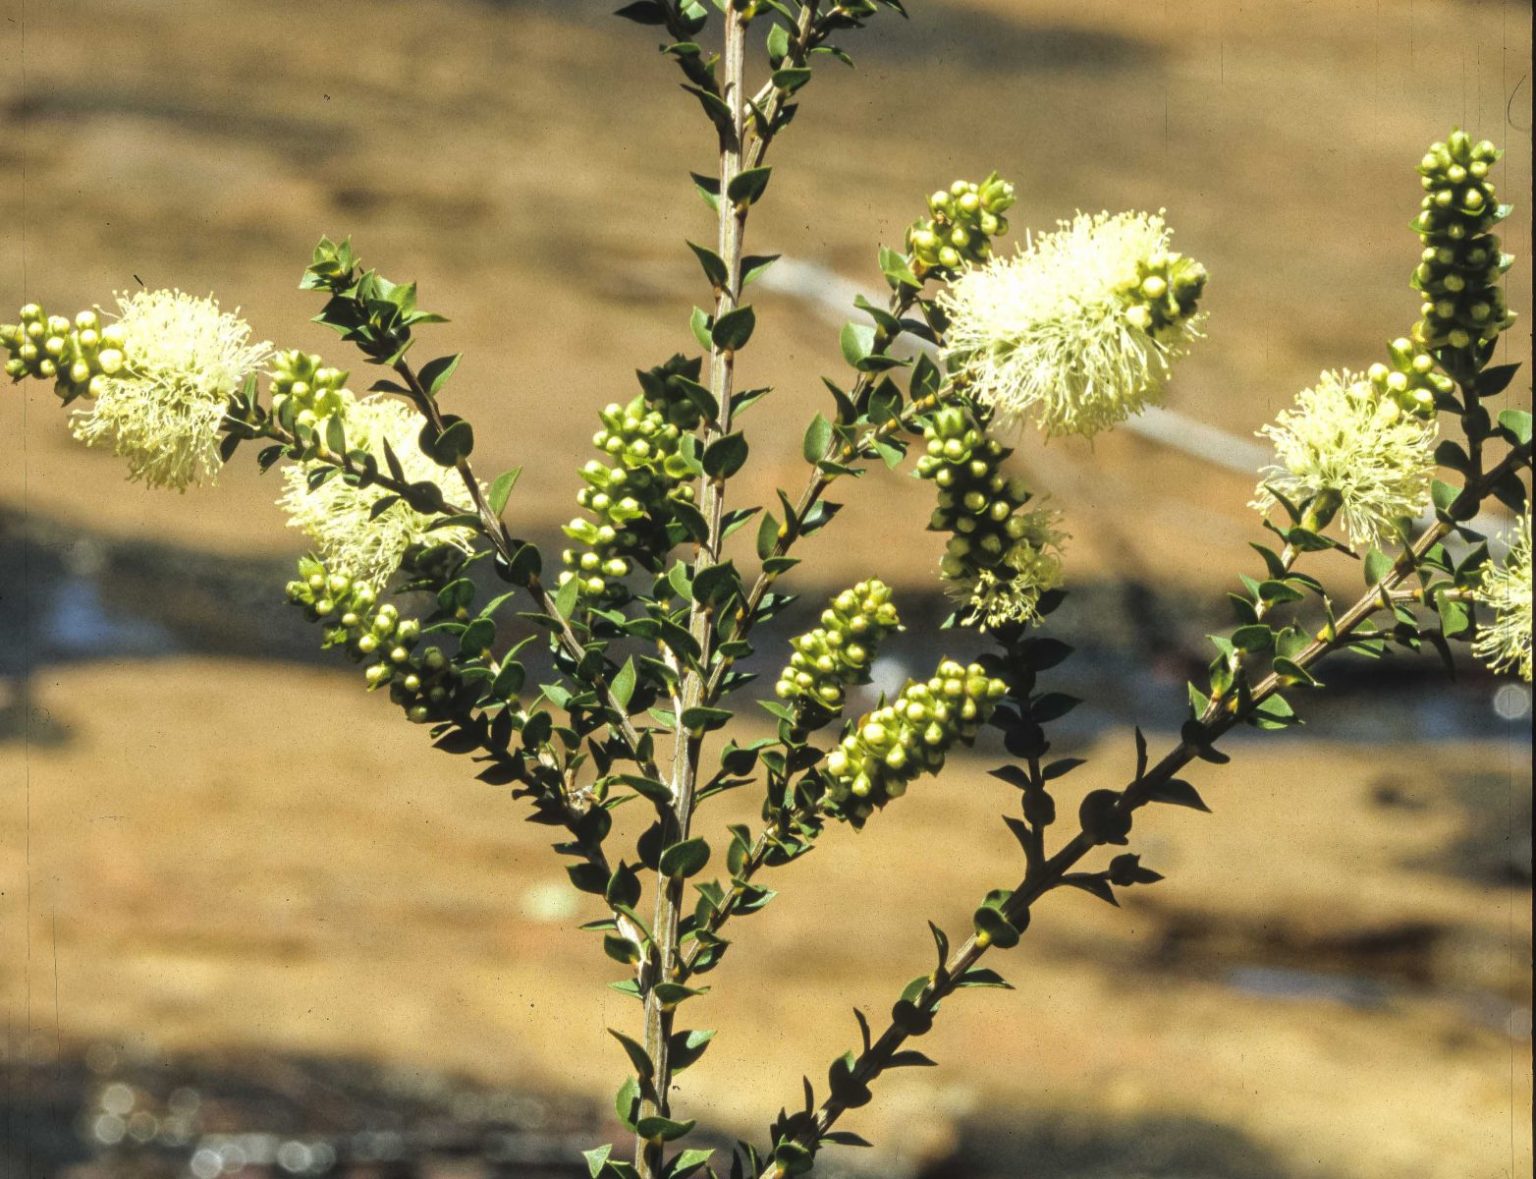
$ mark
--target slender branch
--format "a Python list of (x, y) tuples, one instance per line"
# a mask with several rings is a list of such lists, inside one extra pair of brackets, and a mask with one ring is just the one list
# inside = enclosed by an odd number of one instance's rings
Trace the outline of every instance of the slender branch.
[[(1427, 553), (1454, 529), (1453, 519), (1468, 516), (1501, 478), (1532, 463), (1532, 446), (1528, 442), (1514, 448), (1495, 468), (1468, 484), (1444, 516), (1402, 552), (1387, 573), (1292, 661), (1305, 670), (1342, 645), (1365, 620), (1389, 605), (1393, 594), (1416, 570)], [(1152, 800), (1153, 793), (1199, 755), (1202, 750), (1251, 713), (1282, 686), (1281, 678), (1272, 672), (1253, 689), (1248, 707), (1240, 713), (1235, 707), (1202, 726), (1203, 744), (1184, 739), (1152, 768), (1127, 785), (1116, 802), (1115, 812), (1124, 818)], [(1061, 883), (1062, 877), (1098, 844), (1086, 831), (1080, 831), (1037, 871), (1026, 875), (1003, 908), (1003, 916), (1018, 927), (1036, 900)], [(941, 1000), (955, 991), (989, 947), (984, 935), (971, 935), (947, 960), (912, 1003), (925, 1016), (933, 1016)], [(864, 1085), (878, 1076), (912, 1033), (894, 1020), (855, 1062), (851, 1074), (853, 1081)], [(830, 1095), (813, 1114), (812, 1123), (794, 1141), (812, 1152), (848, 1107), (842, 1100)], [(760, 1179), (786, 1179), (788, 1171), (778, 1163), (770, 1163), (760, 1174)]]
[[(721, 96), (730, 113), (730, 128), (722, 129), (719, 174), (717, 251), (726, 271), (716, 293), (714, 323), (738, 307), (741, 293), (743, 242), (748, 203), (731, 200), (730, 193), (742, 169), (746, 136), (745, 53), (749, 16), (729, 4), (725, 6)], [(681, 877), (662, 878), (658, 871), (654, 921), (654, 971), (644, 985), (644, 1046), (653, 1066), (652, 1085), (641, 1106), (641, 1117), (669, 1115), (671, 1078), (670, 1043), (674, 1020), (672, 1008), (657, 991), (657, 983), (674, 981), (679, 973), (678, 942), (685, 883)], [(700, 651), (697, 663), (685, 669), (680, 693), (682, 708), (676, 715), (671, 809), (663, 818), (663, 848), (689, 838), (702, 743), (701, 736), (690, 731), (684, 717), (704, 699), (704, 668), (709, 667), (715, 632), (712, 609), (695, 600), (690, 611), (690, 631)], [(710, 389), (719, 408), (718, 421), (705, 424), (703, 447), (730, 431), (735, 372), (735, 349), (715, 344), (710, 351)], [(726, 482), (719, 476), (706, 479), (700, 504), (709, 532), (694, 561), (698, 573), (719, 561)], [(665, 1142), (637, 1137), (636, 1160), (641, 1179), (660, 1179), (665, 1162)]]
[[(504, 563), (510, 567), (516, 554), (516, 545), (504, 522), (489, 504), (467, 459), (461, 456), (454, 466), (471, 497), (474, 507), (470, 512), (449, 508), (452, 513), (479, 516), (479, 529)], [(593, 682), (601, 694), (615, 728), (643, 774), (654, 779), (660, 775), (652, 757), (644, 753), (645, 743), (643, 737), (630, 721), (624, 704), (615, 696), (606, 676), (594, 673)], [(570, 659), (581, 660), (585, 655), (585, 647), (547, 589), (536, 575), (530, 577), (526, 587), (542, 612), (555, 621), (557, 638)], [(392, 367), (405, 383), (417, 408), (436, 430), (442, 431), (445, 422), (436, 401), (423, 386), (414, 370), (401, 358)]]

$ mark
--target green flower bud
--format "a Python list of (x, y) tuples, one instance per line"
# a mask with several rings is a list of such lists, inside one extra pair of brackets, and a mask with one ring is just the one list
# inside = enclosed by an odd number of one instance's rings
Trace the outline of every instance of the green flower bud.
[(929, 218), (917, 220), (908, 230), (906, 240), (910, 269), (920, 279), (931, 276), (943, 278), (964, 266), (983, 261), (991, 256), (993, 238), (1007, 231), (1007, 223), (1000, 215), (1014, 200), (1013, 187), (994, 173), (979, 184), (957, 179), (948, 189), (935, 192), (928, 199)]
[(583, 547), (561, 554), (566, 569), (559, 580), (562, 585), (575, 580), (582, 597), (594, 605), (618, 605), (630, 596), (624, 581), (637, 569), (659, 573), (671, 543), (672, 503), (693, 501), (693, 480), (700, 474), (696, 461), (683, 452), (682, 438), (696, 430), (702, 419), (686, 390), (699, 376), (699, 364), (678, 358), (640, 375), (643, 392), (625, 404), (611, 403), (599, 413), (604, 427), (593, 436), (593, 444), (609, 461), (589, 460), (582, 469), (582, 478), (595, 490), (579, 493), (577, 502), (593, 518), (572, 520), (563, 531)]
[(990, 625), (1037, 620), (1040, 596), (1060, 584), (1062, 571), (1059, 550), (1063, 536), (1055, 529), (1057, 514), (1046, 509), (1025, 507), (1032, 497), (1021, 480), (1006, 478), (1000, 467), (1010, 452), (980, 430), (960, 405), (949, 405), (929, 416), (924, 425), (926, 452), (917, 465), (917, 474), (943, 488), (929, 522), (929, 530), (952, 533), (940, 562), (940, 573), (962, 605), (968, 620)]
[[(935, 677), (927, 682), (908, 682), (896, 699), (849, 726), (839, 746), (828, 755), (822, 775), (827, 789), (824, 804), (828, 813), (861, 827), (873, 810), (902, 795), (911, 781), (925, 772), (935, 772), (943, 766), (946, 754), (957, 742), (969, 744), (1007, 690), (1005, 682), (988, 676), (979, 663), (965, 666), (951, 660), (943, 660)], [(934, 693), (943, 693), (954, 701), (954, 706), (933, 702)]]
[(275, 353), (269, 373), (273, 412), (288, 427), (300, 426), (313, 431), (323, 442), (330, 418), (345, 415), (356, 400), (346, 386), (349, 373), (324, 364), (320, 355), (291, 350)]
[(888, 634), (901, 628), (889, 587), (877, 579), (869, 579), (837, 594), (820, 616), (820, 626), (791, 640), (794, 651), (774, 690), (778, 698), (796, 703), (796, 719), (802, 728), (814, 729), (832, 721), (842, 710), (847, 686), (868, 682), (869, 669), (879, 645)]
[[(1488, 181), (1489, 167), (1503, 154), (1486, 140), (1474, 144), (1459, 129), (1445, 140), (1432, 145), (1418, 166), (1426, 194), (1414, 226), (1425, 246), (1411, 280), (1413, 287), (1425, 295), (1421, 316), (1412, 333), (1415, 344), (1427, 352), (1445, 348), (1461, 351), (1484, 347), (1515, 322), (1498, 282), (1511, 261), (1499, 252), (1499, 240), (1491, 231), (1510, 211), (1496, 200), (1494, 185)], [(1405, 391), (1409, 403), (1423, 403), (1416, 387)]]

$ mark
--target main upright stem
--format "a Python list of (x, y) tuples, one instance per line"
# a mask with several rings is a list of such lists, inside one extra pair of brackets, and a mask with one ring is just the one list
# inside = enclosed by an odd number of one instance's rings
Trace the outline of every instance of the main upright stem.
[[(726, 11), (721, 76), (722, 97), (731, 111), (731, 128), (721, 134), (717, 250), (725, 265), (725, 279), (716, 292), (715, 321), (737, 307), (741, 295), (743, 230), (748, 207), (734, 203), (728, 194), (741, 171), (746, 134), (744, 82), (747, 20), (729, 4)], [(653, 1091), (642, 1103), (642, 1118), (651, 1114), (670, 1117), (672, 1011), (655, 992), (657, 983), (677, 981), (681, 964), (678, 945), (680, 916), (685, 896), (682, 878), (658, 879), (654, 924), (654, 966), (644, 996), (645, 1035), (644, 1045), (653, 1065)], [(706, 670), (712, 659), (716, 629), (712, 610), (696, 602), (691, 609), (690, 630), (701, 651), (697, 667), (684, 670), (680, 694), (682, 707), (676, 720), (672, 782), (673, 802), (664, 822), (664, 847), (688, 838), (695, 799), (701, 738), (686, 728), (682, 716), (705, 701)], [(735, 352), (716, 345), (710, 350), (710, 388), (720, 409), (717, 422), (706, 425), (704, 445), (731, 429)], [(701, 508), (709, 529), (707, 542), (699, 547), (695, 567), (697, 571), (719, 562), (724, 496), (724, 478), (708, 478), (703, 489)], [(660, 1179), (665, 1163), (665, 1143), (639, 1137), (635, 1158), (642, 1179)]]

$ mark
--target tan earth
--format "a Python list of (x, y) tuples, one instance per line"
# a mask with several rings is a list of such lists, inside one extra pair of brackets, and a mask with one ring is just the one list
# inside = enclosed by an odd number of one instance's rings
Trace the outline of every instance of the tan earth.
[[(37, 1028), (38, 1052), (99, 1038), (175, 1054), (234, 1048), (358, 1057), (608, 1098), (622, 1066), (603, 1028), (637, 1023), (633, 1002), (595, 985), (623, 975), (575, 925), (600, 913), (571, 897), (544, 828), (521, 822), (522, 805), (470, 779), (468, 763), (437, 752), (344, 674), (190, 660), (50, 672), (33, 706), (64, 741), (52, 747), (0, 747), (5, 945), (0, 991), (13, 1025)], [(1040, 1119), (1095, 1120), (1106, 1134), (1145, 1121), (1195, 1119), (1232, 1128), (1295, 1176), (1517, 1176), (1529, 1170), (1530, 890), (1471, 883), (1446, 872), (1444, 850), (1478, 826), (1460, 786), (1480, 781), (1477, 807), (1514, 807), (1528, 780), (1510, 752), (1468, 745), (1418, 746), (1384, 767), (1381, 752), (1281, 737), (1235, 745), (1233, 765), (1194, 775), (1215, 814), (1161, 808), (1138, 825), (1135, 847), (1167, 881), (1125, 893), (1122, 911), (1071, 890), (1046, 899), (1020, 949), (991, 957), (1017, 991), (971, 991), (950, 1002), (921, 1046), (941, 1067), (894, 1073), (848, 1124), (883, 1147), (893, 1168), (943, 1144), (953, 1122), (1025, 1128)], [(746, 1133), (855, 1040), (852, 1005), (879, 1024), (906, 979), (930, 968), (926, 918), (958, 932), (986, 889), (1016, 884), (1020, 855), (996, 816), (1015, 807), (1013, 792), (964, 761), (944, 783), (925, 782), (858, 833), (831, 831), (815, 853), (769, 880), (783, 895), (734, 929), (741, 940), (686, 1014), (721, 1034), (678, 1091), (685, 1115)], [(1343, 981), (1362, 970), (1386, 988), (1379, 1003), (1359, 1008), (1319, 995), (1280, 999), (1233, 988), (1234, 970), (1301, 968)], [(1122, 783), (1133, 751), (1126, 733), (1086, 748), (1078, 790)], [(705, 814), (706, 833), (754, 816), (746, 790)]]
[[(351, 234), (367, 262), (421, 284), (423, 303), (454, 320), (423, 340), (423, 355), (466, 351), (447, 401), (475, 422), (483, 470), (528, 465), (508, 515), (541, 533), (568, 516), (598, 407), (633, 390), (633, 370), (691, 346), (686, 316), (705, 292), (682, 241), (712, 232), (685, 174), (712, 166), (705, 127), (643, 30), (611, 20), (596, 0), (490, 3), (4, 0), (0, 18), (0, 310), (34, 299), (68, 311), (144, 284), (215, 292), (277, 343), (347, 356), (294, 286), (317, 236)], [(607, 1099), (622, 1067), (604, 1026), (633, 1026), (637, 1012), (595, 981), (616, 975), (563, 901), (559, 861), (504, 793), (481, 786), (342, 674), (192, 658), (43, 668), (33, 680), (31, 731), (63, 739), (0, 743), (0, 985), (10, 1053), (45, 1053), (104, 1038), (176, 1052), (313, 1051), (447, 1070)], [(1111, 909), (1079, 893), (1052, 897), (1002, 968), (1019, 990), (966, 993), (922, 1046), (942, 1067), (895, 1074), (848, 1124), (878, 1143), (892, 1175), (966, 1131), (1007, 1179), (1054, 1134), (1126, 1141), (1204, 1125), (1238, 1135), (1232, 1177), (1478, 1179), (1531, 1174), (1530, 888), (1460, 875), (1469, 842), (1496, 859), (1529, 821), (1528, 744), (1349, 745), (1285, 735), (1238, 746), (1231, 768), (1200, 767), (1214, 817), (1169, 809), (1138, 827), (1137, 850), (1169, 879)], [(874, 287), (876, 243), (895, 242), (935, 185), (1000, 168), (1020, 185), (1019, 233), (1082, 209), (1165, 208), (1182, 247), (1211, 267), (1208, 338), (1176, 374), (1170, 405), (1245, 438), (1327, 366), (1366, 367), (1413, 319), (1415, 160), (1455, 122), (1507, 145), (1500, 194), (1531, 209), (1530, 6), (1445, 0), (1220, 0), (1136, 5), (1117, 0), (913, 0), (911, 25), (847, 38), (859, 68), (826, 67), (776, 154), (774, 182), (753, 221), (751, 249), (816, 261)], [(925, 917), (961, 931), (982, 892), (1015, 882), (1017, 851), (995, 816), (1014, 804), (979, 762), (918, 789), (858, 836), (842, 831), (779, 880), (785, 895), (749, 923), (693, 1018), (721, 1036), (679, 1092), (689, 1116), (750, 1132), (854, 1040), (851, 1005), (879, 1020), (906, 979), (929, 967)], [(1251, 483), (1134, 437), (1023, 444), (1020, 462), (1072, 519), (1072, 576), (1218, 597), (1252, 558)], [(0, 507), (126, 539), (168, 540), (211, 554), (300, 552), (250, 462), (237, 462), (216, 489), (158, 496), (124, 484), (117, 461), (71, 442), (49, 390), (0, 388), (0, 469)], [(744, 500), (800, 485), (799, 434), (842, 369), (834, 331), (804, 304), (765, 294), (746, 379), (779, 389), (755, 414)], [(821, 582), (870, 573), (926, 586), (936, 557), (923, 484), (885, 472), (854, 489), (839, 525), (805, 546)], [(1510, 301), (1530, 324), (1529, 216), (1507, 223)], [(1076, 789), (1123, 782), (1131, 741), (1122, 733), (1094, 743)], [(716, 828), (755, 809), (745, 796), (720, 805)], [(1507, 360), (1529, 361), (1529, 333), (1504, 340)]]

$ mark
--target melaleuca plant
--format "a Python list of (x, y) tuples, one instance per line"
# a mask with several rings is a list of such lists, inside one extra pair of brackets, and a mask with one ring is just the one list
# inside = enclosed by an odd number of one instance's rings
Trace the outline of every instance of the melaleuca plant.
[[(1021, 940), (1035, 907), (1063, 887), (1105, 898), (1161, 879), (1128, 848), (1139, 812), (1154, 804), (1206, 809), (1188, 768), (1229, 759), (1217, 746), (1233, 727), (1287, 728), (1327, 658), (1465, 643), (1493, 667), (1531, 678), (1530, 413), (1501, 405), (1515, 370), (1491, 361), (1509, 323), (1491, 172), (1500, 152), (1456, 130), (1422, 157), (1421, 255), (1403, 264), (1422, 300), (1417, 321), (1378, 355), (1324, 374), (1264, 431), (1277, 455), (1255, 488), (1258, 563), (1233, 594), (1235, 628), (1219, 636), (1177, 742), (1156, 755), (1138, 730), (1121, 789), (1092, 789), (1060, 833), (1056, 788), (1081, 762), (1056, 752), (1049, 727), (1079, 702), (1048, 683), (1071, 649), (1048, 633), (1064, 594), (1068, 523), (1007, 465), (1019, 430), (1092, 436), (1157, 403), (1178, 359), (1200, 341), (1206, 269), (1177, 250), (1160, 214), (1088, 212), (1036, 228), (1023, 249), (1003, 246), (1015, 190), (996, 174), (918, 195), (905, 239), (876, 255), (890, 295), (841, 331), (842, 374), (803, 433), (804, 479), (764, 506), (733, 500), (733, 480), (749, 455), (748, 410), (774, 393), (744, 381), (757, 324), (750, 285), (774, 260), (745, 248), (750, 215), (769, 187), (768, 156), (819, 71), (849, 59), (840, 37), (903, 13), (897, 0), (633, 0), (618, 14), (651, 30), (705, 116), (719, 171), (693, 180), (715, 213), (712, 243), (689, 246), (702, 272), (701, 307), (678, 333), (689, 350), (639, 370), (639, 390), (594, 395), (593, 455), (580, 467), (567, 547), (551, 560), (507, 522), (517, 468), (482, 481), (471, 423), (449, 410), (456, 355), (417, 362), (420, 331), (441, 318), (418, 308), (416, 288), (364, 267), (348, 241), (321, 240), (300, 284), (322, 300), (317, 318), (379, 375), (360, 396), (338, 358), (271, 348), (214, 303), (173, 291), (141, 292), (67, 318), (30, 304), (0, 334), (11, 378), (53, 381), (77, 437), (123, 455), (131, 478), (180, 489), (209, 480), (247, 444), (261, 468), (281, 467), (280, 506), (313, 543), (286, 594), (377, 690), (483, 781), (504, 786), (557, 834), (572, 886), (601, 906), (588, 928), (636, 1010), (616, 1036), (627, 1068), (614, 1105), (634, 1142), (586, 1152), (593, 1179), (778, 1178), (810, 1172), (824, 1147), (863, 1141), (841, 1124), (887, 1070), (932, 1062), (912, 1047), (958, 990), (1007, 985), (989, 961)], [(981, 897), (956, 937), (933, 925), (934, 967), (901, 988), (881, 1029), (860, 1018), (855, 1045), (729, 1159), (689, 1144), (696, 1122), (674, 1102), (674, 1078), (710, 1049), (704, 981), (794, 861), (919, 789), (987, 731), (1001, 761), (991, 773), (1019, 794), (1007, 824), (1022, 849), (1018, 879)], [(851, 689), (869, 682), (877, 651), (913, 644), (880, 569), (812, 607), (787, 650), (755, 650), (759, 626), (792, 609), (798, 542), (836, 522), (832, 492), (915, 451), (912, 473), (932, 485), (933, 571), (954, 596), (953, 648), (987, 652), (967, 662), (948, 657), (855, 714)], [(715, 830), (703, 820), (711, 798), (745, 788), (761, 798), (761, 823)], [(1336, 601), (1307, 564), (1326, 552), (1354, 561), (1365, 585), (1351, 602)], [(1511, 540), (1491, 545), (1471, 524), (1491, 499), (1515, 513)], [(772, 692), (747, 705), (754, 666), (778, 669)], [(735, 732), (742, 711), (769, 713), (768, 737)], [(535, 641), (549, 654), (536, 683), (522, 653)]]

